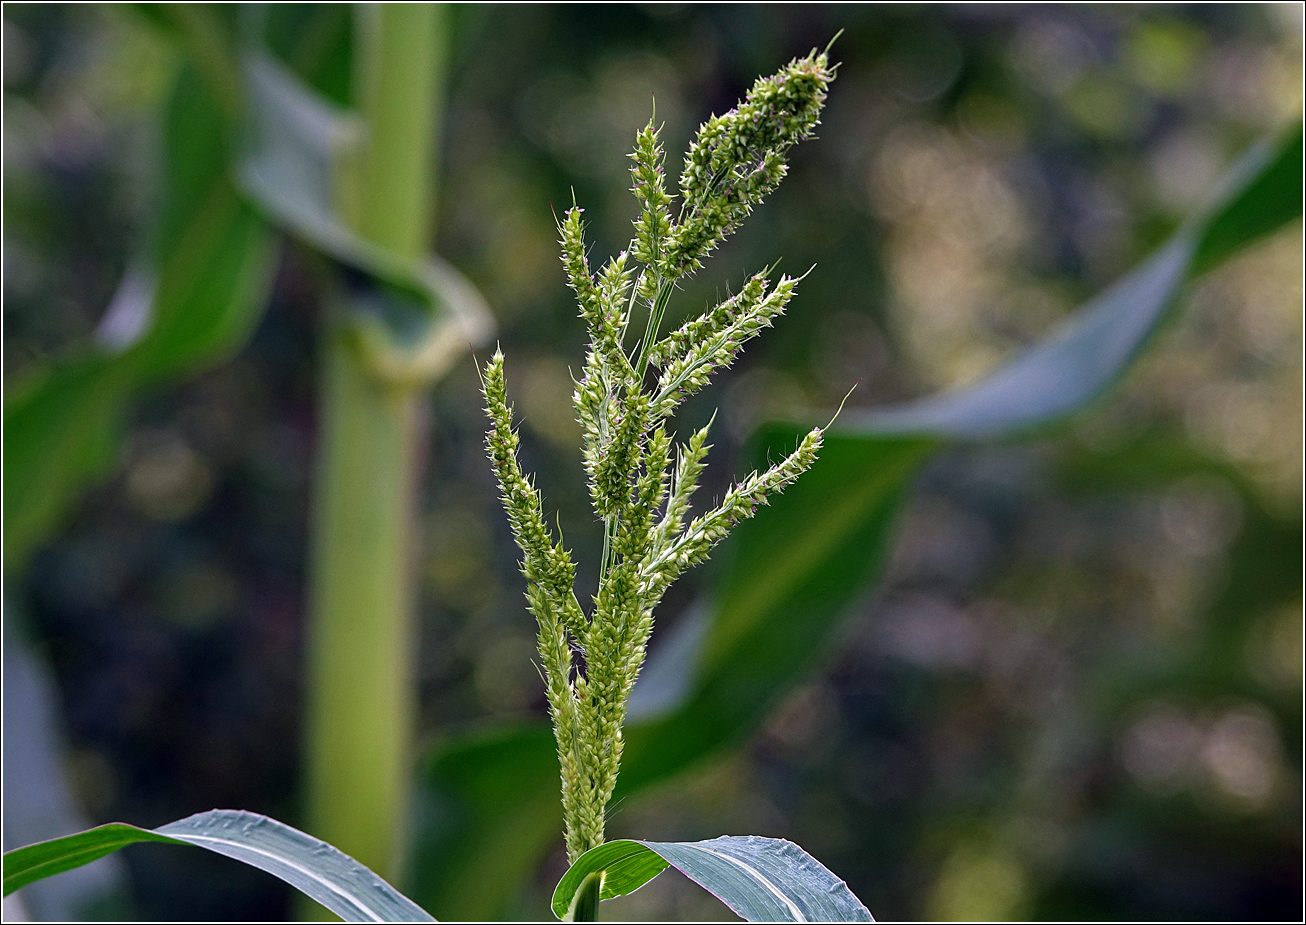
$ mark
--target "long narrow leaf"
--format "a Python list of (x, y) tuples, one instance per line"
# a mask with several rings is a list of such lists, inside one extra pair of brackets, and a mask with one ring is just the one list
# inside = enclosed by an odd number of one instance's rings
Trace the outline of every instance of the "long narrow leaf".
[(140, 299), (134, 310), (143, 314), (131, 326), (144, 332), (132, 343), (93, 347), (19, 386), (4, 408), (4, 568), (8, 575), (20, 571), (33, 547), (57, 527), (81, 492), (96, 480), (115, 457), (123, 416), (132, 395), (145, 385), (188, 374), (226, 358), (244, 343), (266, 307), (276, 253), (275, 238), (263, 220), (237, 196), (228, 176), (224, 155), (224, 119), (195, 70), (183, 67), (165, 115), (164, 204), (151, 268), (153, 296)]
[(150, 830), (122, 823), (114, 823), (4, 853), (4, 896), (32, 882), (87, 864), (133, 843), (148, 842), (194, 845), (243, 862), (277, 876), (322, 904), (347, 922), (434, 922), (430, 915), (363, 865), (326, 843), (268, 817), (244, 811), (211, 810)]
[(123, 823), (111, 823), (68, 836), (37, 843), (4, 853), (3, 862), (3, 887), (5, 896), (30, 883), (83, 866), (131, 844), (146, 841), (180, 843), (169, 837)]
[(1302, 184), (1302, 131), (1299, 127), (1277, 146), (1259, 145), (1245, 155), (1224, 181), (1225, 193), (1201, 218), (1191, 220), (1155, 255), (1089, 303), (1058, 330), (979, 382), (957, 391), (892, 408), (845, 416), (840, 428), (842, 432), (872, 434), (922, 433), (964, 439), (1001, 438), (1050, 424), (1078, 410), (1109, 389), (1166, 319), (1185, 283), (1253, 241), (1301, 214)]
[(551, 902), (554, 913), (563, 919), (587, 875), (601, 872), (600, 900), (608, 899), (634, 892), (671, 865), (686, 875), (747, 921), (779, 922), (867, 922), (875, 920), (846, 884), (802, 849), (788, 840), (748, 836), (724, 836), (705, 841), (670, 843), (623, 840), (611, 841), (588, 851), (578, 859), (559, 882)]
[[(1118, 381), (1160, 325), (1188, 280), (1301, 214), (1302, 135), (1298, 127), (1283, 142), (1256, 152), (1234, 170), (1211, 207), (1185, 225), (1170, 244), (1043, 342), (968, 390), (853, 419), (830, 433), (820, 460), (791, 490), (738, 529), (725, 554), (727, 566), (699, 647), (675, 653), (691, 675), (668, 685), (654, 649), (648, 671), (683, 696), (660, 698), (661, 716), (650, 710), (629, 727), (617, 798), (633, 794), (747, 738), (782, 692), (810, 669), (832, 639), (845, 614), (882, 567), (898, 502), (924, 462), (945, 439), (1011, 437), (1058, 421), (1078, 411)], [(547, 726), (505, 728), (444, 743), (433, 753), (426, 777), (435, 805), (448, 807), (422, 835), (415, 881), (424, 905), (450, 915), (477, 919), (494, 915), (506, 900), (501, 884), (521, 881), (558, 836), (557, 773)], [(797, 427), (765, 428), (757, 440), (759, 456), (792, 448)], [(491, 885), (483, 873), (493, 865), (496, 875)]]
[(4, 491), (4, 566), (7, 574), (20, 570), (29, 552), (59, 523), (72, 499), (90, 484), (111, 461), (119, 438), (123, 408), (129, 394), (122, 367), (107, 356), (93, 355), (55, 367), (22, 386), (5, 403), (3, 487)]

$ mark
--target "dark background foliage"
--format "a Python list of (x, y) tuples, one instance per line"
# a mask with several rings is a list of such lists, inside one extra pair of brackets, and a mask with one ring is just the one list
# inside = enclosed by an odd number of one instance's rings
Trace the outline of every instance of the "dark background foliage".
[[(685, 839), (751, 832), (793, 838), (841, 875), (881, 918), (1298, 918), (1301, 914), (1301, 226), (1259, 246), (1196, 288), (1177, 322), (1109, 399), (1054, 437), (950, 451), (928, 467), (901, 521), (889, 578), (851, 617), (838, 646), (741, 753), (612, 810), (611, 835)], [(1291, 4), (1176, 7), (542, 6), (458, 7), (443, 142), (437, 250), (475, 280), (495, 310), (523, 425), (524, 457), (582, 562), (596, 563), (600, 536), (586, 505), (567, 371), (580, 363), (583, 336), (557, 262), (552, 205), (583, 204), (598, 261), (624, 246), (634, 212), (624, 156), (655, 99), (672, 172), (695, 125), (732, 105), (754, 79), (845, 29), (833, 51), (842, 64), (818, 138), (797, 150), (791, 175), (671, 308), (687, 314), (781, 255), (791, 274), (816, 264), (787, 316), (681, 416), (691, 425), (721, 406), (709, 494), (722, 492), (752, 426), (769, 415), (832, 406), (859, 380), (850, 404), (864, 408), (967, 382), (1011, 355), (1147, 254), (1249, 142), (1301, 113), (1301, 11)], [(314, 434), (316, 283), (303, 256), (288, 249), (267, 317), (238, 359), (136, 405), (123, 458), (7, 593), (8, 628), (28, 637), (57, 677), (70, 783), (87, 817), (154, 825), (213, 806), (242, 807), (297, 821), (305, 546)], [(4, 383), (93, 338), (125, 270), (142, 250), (155, 202), (156, 115), (174, 60), (149, 26), (124, 9), (8, 4), (4, 12)], [(472, 364), (464, 361), (434, 392), (421, 506), (421, 736), (544, 709), (512, 546), (480, 446), (483, 425)], [(148, 918), (277, 918), (290, 908), (281, 883), (207, 854), (142, 846), (127, 853), (133, 914)], [(610, 911), (636, 917), (725, 917), (717, 903), (669, 873)], [(555, 856), (516, 904), (522, 916), (539, 916), (561, 863)], [(710, 568), (681, 581), (659, 617), (664, 628), (711, 577)], [(348, 18), (318, 17), (325, 50)]]

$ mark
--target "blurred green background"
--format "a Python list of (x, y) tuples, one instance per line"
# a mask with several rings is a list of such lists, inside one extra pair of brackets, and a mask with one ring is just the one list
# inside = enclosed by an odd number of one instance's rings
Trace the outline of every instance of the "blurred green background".
[[(1208, 277), (1186, 297), (1180, 316), (1112, 395), (1051, 438), (953, 449), (929, 464), (901, 518), (889, 575), (849, 618), (835, 649), (741, 752), (611, 809), (610, 835), (670, 840), (750, 833), (792, 838), (845, 879), (879, 918), (1294, 919), (1301, 915), (1302, 619), (1301, 516), (1302, 236), (1299, 222)], [(790, 274), (817, 264), (785, 318), (684, 411), (691, 422), (721, 408), (705, 493), (718, 496), (741, 467), (741, 443), (766, 418), (832, 406), (860, 379), (848, 404), (863, 409), (969, 382), (1010, 356), (1149, 254), (1248, 143), (1301, 117), (1302, 12), (1299, 4), (1133, 8), (669, 5), (456, 7), (435, 248), (479, 285), (495, 314), (523, 427), (523, 455), (592, 584), (602, 535), (587, 506), (567, 371), (581, 363), (584, 335), (558, 265), (551, 203), (584, 205), (596, 261), (624, 247), (635, 210), (624, 157), (655, 99), (674, 176), (688, 136), (705, 117), (730, 107), (754, 79), (844, 30), (833, 51), (841, 66), (817, 139), (797, 148), (791, 176), (671, 306), (685, 315), (781, 255)], [(133, 405), (129, 437), (111, 473), (6, 591), (6, 630), (29, 640), (56, 680), (64, 774), (87, 818), (153, 825), (218, 805), (298, 820), (305, 555), (320, 291), (307, 259), (287, 248), (268, 315), (237, 359)], [(143, 246), (157, 202), (158, 115), (177, 55), (125, 7), (22, 4), (4, 7), (4, 385), (11, 388), (49, 361), (114, 332), (105, 312)], [(474, 366), (466, 359), (434, 392), (422, 495), (420, 690), (422, 741), (485, 721), (544, 714), (514, 550), (481, 446), (483, 425)], [(291, 900), (283, 884), (205, 853), (142, 847), (126, 853), (126, 915), (152, 919), (283, 918)], [(631, 918), (730, 918), (713, 899), (671, 872), (604, 912)], [(538, 917), (566, 862), (559, 849), (510, 902), (520, 917)], [(663, 633), (711, 579), (710, 568), (681, 579), (658, 616)], [(303, 12), (329, 49), (350, 20)]]

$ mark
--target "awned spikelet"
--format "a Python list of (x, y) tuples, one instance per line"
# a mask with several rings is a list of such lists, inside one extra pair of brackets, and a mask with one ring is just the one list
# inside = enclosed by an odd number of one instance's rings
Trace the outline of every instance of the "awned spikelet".
[[(654, 119), (637, 134), (631, 175), (639, 210), (630, 247), (593, 273), (589, 267), (580, 208), (573, 206), (558, 223), (563, 265), (590, 335), (586, 360), (573, 394), (592, 502), (605, 531), (598, 591), (587, 616), (575, 596), (575, 563), (545, 522), (539, 492), (520, 469), (504, 375), (504, 356), (497, 350), (483, 372), (483, 391), (490, 423), (487, 446), (521, 558), (529, 608), (537, 621), (541, 662), (559, 756), (567, 848), (570, 861), (603, 842), (605, 808), (615, 786), (623, 745), (621, 728), (653, 624), (653, 612), (667, 589), (685, 569), (703, 561), (733, 527), (794, 481), (816, 461), (824, 430), (812, 429), (787, 459), (732, 486), (718, 506), (685, 522), (707, 453), (709, 425), (675, 446), (666, 421), (680, 402), (706, 385), (712, 373), (730, 364), (746, 344), (785, 311), (800, 281), (783, 275), (772, 284), (766, 271), (749, 277), (738, 292), (659, 340), (661, 321), (677, 281), (701, 267), (702, 262), (784, 176), (787, 150), (813, 133), (834, 71), (824, 54), (814, 52), (755, 84), (739, 107), (704, 122), (685, 157), (678, 218), (665, 187), (664, 154)], [(646, 313), (644, 336), (629, 348), (625, 343), (631, 312), (637, 308)], [(656, 382), (646, 387), (644, 374), (650, 365), (658, 370)], [(576, 668), (572, 650), (580, 652), (583, 668)]]

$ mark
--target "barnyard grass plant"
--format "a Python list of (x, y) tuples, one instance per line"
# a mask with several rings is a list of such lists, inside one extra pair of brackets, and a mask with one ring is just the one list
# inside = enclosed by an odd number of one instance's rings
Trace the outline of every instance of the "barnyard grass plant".
[[(707, 425), (678, 443), (668, 424), (678, 405), (705, 386), (714, 371), (729, 366), (745, 345), (784, 312), (800, 280), (764, 270), (746, 279), (737, 293), (661, 337), (661, 323), (679, 283), (701, 268), (704, 260), (785, 177), (787, 151), (815, 130), (834, 71), (825, 52), (813, 52), (755, 83), (739, 106), (702, 124), (688, 150), (679, 183), (679, 208), (666, 188), (663, 148), (654, 118), (637, 134), (631, 171), (639, 212), (629, 247), (593, 272), (588, 261), (581, 207), (573, 206), (558, 223), (564, 268), (589, 334), (588, 352), (572, 398), (583, 435), (583, 457), (593, 506), (605, 529), (598, 588), (587, 613), (575, 594), (575, 560), (546, 523), (539, 491), (520, 467), (501, 351), (497, 350), (484, 369), (483, 388), (490, 424), (487, 446), (521, 558), (529, 610), (537, 620), (539, 652), (559, 758), (567, 851), (571, 862), (604, 841), (605, 808), (613, 793), (623, 752), (622, 728), (632, 687), (642, 666), (657, 604), (682, 571), (705, 560), (730, 530), (816, 462), (824, 428), (811, 429), (784, 460), (733, 485), (715, 508), (690, 518), (690, 504), (709, 450)], [(645, 320), (642, 334), (633, 340), (629, 329), (634, 315)]]

